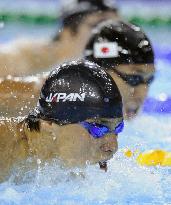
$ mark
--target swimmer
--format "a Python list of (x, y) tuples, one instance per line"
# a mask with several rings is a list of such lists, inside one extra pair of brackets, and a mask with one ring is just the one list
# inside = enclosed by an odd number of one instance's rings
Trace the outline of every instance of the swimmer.
[(136, 115), (146, 96), (150, 85), (154, 78), (155, 69), (154, 64), (154, 55), (153, 50), (151, 44), (149, 40), (145, 34), (139, 27), (132, 24), (121, 21), (114, 21), (110, 20), (100, 23), (92, 32), (92, 36), (89, 41), (86, 47), (85, 52), (85, 58), (91, 61), (96, 63), (104, 68), (112, 77), (120, 90), (121, 94), (123, 98), (124, 111), (124, 115), (126, 119), (132, 119)]
[(46, 70), (59, 63), (62, 63), (71, 60), (76, 60), (81, 57), (86, 44), (90, 36), (91, 30), (99, 22), (106, 19), (114, 19), (118, 18), (117, 10), (113, 4), (107, 4), (105, 0), (78, 0), (71, 9), (70, 6), (72, 5), (67, 5), (65, 10), (61, 16), (60, 21), (61, 27), (58, 31), (56, 36), (50, 40), (19, 40), (14, 42), (10, 42), (9, 45), (1, 45), (0, 52), (0, 77), (5, 77), (8, 75), (17, 76), (23, 76), (35, 74)]
[(117, 150), (117, 135), (122, 131), (123, 127), (122, 100), (120, 93), (116, 85), (110, 76), (103, 70), (99, 68), (96, 64), (85, 61), (74, 62), (62, 65), (53, 70), (45, 82), (41, 90), (40, 97), (37, 106), (25, 119), (19, 120), (11, 119), (9, 120), (1, 119), (0, 126), (0, 181), (4, 180), (8, 178), (13, 168), (20, 165), (24, 161), (29, 158), (38, 159), (40, 163), (47, 162), (53, 159), (58, 159), (62, 162), (64, 167), (83, 167), (87, 164), (95, 164), (99, 163), (100, 167), (107, 170), (107, 162)]

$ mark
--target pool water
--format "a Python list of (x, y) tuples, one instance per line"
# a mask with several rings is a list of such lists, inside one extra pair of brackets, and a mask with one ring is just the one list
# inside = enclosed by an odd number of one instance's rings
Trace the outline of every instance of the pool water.
[[(163, 115), (155, 113), (151, 114), (140, 112), (138, 116), (133, 120), (126, 123), (124, 131), (119, 136), (119, 151), (110, 162), (107, 173), (101, 171), (97, 165), (91, 166), (87, 165), (87, 168), (83, 169), (63, 170), (59, 165), (58, 161), (54, 161), (50, 164), (46, 164), (31, 172), (25, 174), (21, 174), (23, 179), (23, 183), (18, 185), (14, 183), (16, 175), (20, 175), (20, 170), (16, 170), (8, 181), (0, 184), (0, 205), (19, 205), (23, 204), (28, 205), (98, 205), (130, 204), (132, 205), (151, 204), (171, 204), (171, 168), (165, 168), (157, 167), (147, 168), (138, 166), (136, 162), (136, 156), (132, 158), (126, 158), (123, 153), (123, 148), (128, 148), (135, 151), (136, 150), (142, 151), (161, 148), (171, 152), (171, 115)], [(156, 78), (149, 91), (149, 96), (155, 98), (163, 94), (171, 95), (171, 61), (160, 55), (164, 49), (169, 49), (170, 39), (170, 28), (165, 27), (161, 28), (149, 28), (144, 28), (152, 40), (156, 53), (156, 67), (157, 69)], [(3, 43), (14, 37), (10, 36), (6, 36), (4, 31), (3, 39)], [(17, 27), (9, 26), (17, 36)], [(52, 35), (54, 31), (51, 27), (47, 30)], [(160, 33), (165, 36), (165, 41), (161, 40)], [(38, 32), (42, 33), (42, 27)]]

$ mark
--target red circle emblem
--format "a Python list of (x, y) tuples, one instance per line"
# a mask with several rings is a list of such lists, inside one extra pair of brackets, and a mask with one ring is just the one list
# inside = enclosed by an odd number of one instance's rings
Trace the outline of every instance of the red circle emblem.
[(102, 53), (103, 53), (105, 54), (109, 52), (109, 48), (108, 47), (105, 47), (101, 48)]

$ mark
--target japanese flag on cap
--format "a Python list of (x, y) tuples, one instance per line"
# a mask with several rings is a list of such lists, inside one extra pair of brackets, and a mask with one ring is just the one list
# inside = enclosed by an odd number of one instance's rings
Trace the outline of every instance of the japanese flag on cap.
[(105, 42), (99, 43), (100, 42), (94, 44), (94, 57), (97, 58), (109, 58), (118, 57), (119, 53), (117, 52), (119, 52), (118, 49), (118, 44), (115, 42)]

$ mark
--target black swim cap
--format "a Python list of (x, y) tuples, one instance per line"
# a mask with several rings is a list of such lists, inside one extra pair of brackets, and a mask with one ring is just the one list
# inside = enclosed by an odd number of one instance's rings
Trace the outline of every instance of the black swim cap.
[(109, 75), (97, 65), (93, 63), (86, 61), (74, 61), (69, 63), (62, 65), (53, 70), (45, 82), (41, 90), (40, 98), (36, 110), (36, 115), (40, 118), (46, 120), (53, 121), (59, 124), (77, 123), (83, 121), (87, 119), (98, 117), (103, 118), (119, 118), (123, 116), (122, 111), (122, 101), (120, 93), (117, 86)]
[(154, 55), (153, 50), (151, 44), (149, 40), (145, 34), (139, 27), (132, 24), (121, 21), (116, 21), (108, 20), (110, 21), (105, 21), (101, 23), (93, 30), (92, 35), (86, 47), (84, 54), (86, 59), (97, 63), (99, 65), (108, 68), (114, 67), (120, 64), (154, 64)]

